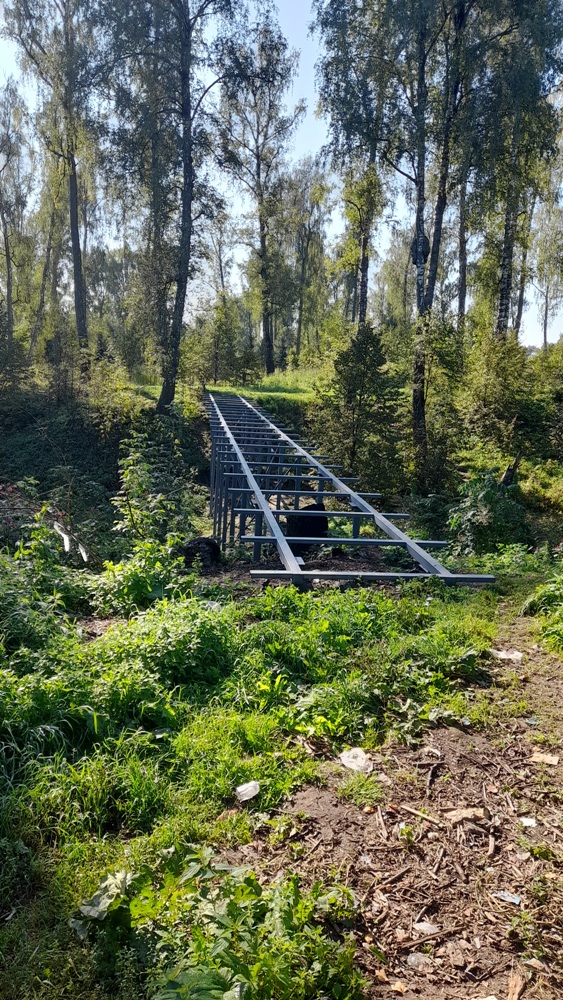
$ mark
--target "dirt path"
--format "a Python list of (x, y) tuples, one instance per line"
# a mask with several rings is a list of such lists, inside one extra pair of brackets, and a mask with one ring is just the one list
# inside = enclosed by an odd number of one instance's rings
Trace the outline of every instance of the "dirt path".
[(430, 729), (416, 749), (390, 745), (381, 754), (369, 754), (380, 795), (376, 805), (360, 808), (338, 792), (348, 774), (338, 762), (327, 765), (325, 786), (301, 789), (286, 808), (286, 828), (277, 839), (268, 831), (231, 855), (233, 861), (250, 863), (271, 879), (287, 870), (299, 872), (305, 882), (343, 883), (353, 891), (357, 904), (356, 935), (358, 962), (366, 973), (372, 996), (435, 1000), (552, 1000), (563, 995), (563, 663), (539, 647), (531, 620), (517, 618), (505, 605), (497, 651), (509, 659), (491, 659), (492, 684), (486, 693), (475, 691), (475, 698), (483, 701), (485, 727)]

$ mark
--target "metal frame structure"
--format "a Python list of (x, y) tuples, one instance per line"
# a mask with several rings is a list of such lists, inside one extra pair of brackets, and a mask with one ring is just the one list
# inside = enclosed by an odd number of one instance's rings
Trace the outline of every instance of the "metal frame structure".
[[(357, 480), (336, 475), (341, 467), (322, 464), (327, 458), (313, 453), (317, 450), (305, 441), (292, 437), (287, 429), (277, 425), (259, 408), (240, 395), (221, 393), (207, 393), (206, 406), (211, 428), (210, 512), (213, 519), (213, 533), (223, 549), (236, 544), (252, 544), (254, 563), (260, 562), (263, 545), (274, 545), (282, 565), (280, 569), (253, 569), (250, 577), (286, 580), (305, 590), (314, 580), (356, 580), (378, 582), (436, 577), (449, 584), (486, 584), (494, 582), (494, 576), (452, 573), (426, 550), (445, 546), (445, 542), (412, 539), (393, 522), (408, 519), (408, 514), (379, 512), (369, 501), (379, 499), (380, 494), (355, 492), (351, 485)], [(375, 572), (308, 570), (302, 558), (293, 554), (292, 545), (322, 544), (325, 539), (286, 536), (279, 521), (297, 511), (300, 517), (318, 517), (318, 512), (300, 509), (302, 498), (320, 503), (328, 500), (350, 504), (350, 510), (326, 510), (328, 518), (345, 518), (352, 521), (352, 536), (330, 537), (333, 546), (397, 547), (406, 551), (420, 568), (417, 572)], [(369, 538), (360, 536), (361, 521), (374, 524), (385, 537)], [(292, 502), (292, 507), (283, 509), (281, 500)], [(247, 524), (253, 520), (253, 532), (247, 534)]]

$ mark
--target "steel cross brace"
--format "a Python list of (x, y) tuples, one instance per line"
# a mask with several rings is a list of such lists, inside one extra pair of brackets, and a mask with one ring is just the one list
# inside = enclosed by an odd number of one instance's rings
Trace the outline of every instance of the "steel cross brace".
[[(227, 520), (230, 516), (230, 540), (235, 541), (235, 515), (239, 515), (239, 541), (254, 544), (254, 559), (259, 561), (261, 545), (268, 541), (275, 544), (284, 570), (251, 570), (252, 577), (287, 579), (304, 589), (315, 579), (362, 579), (367, 581), (437, 577), (450, 584), (484, 584), (494, 582), (493, 576), (452, 573), (425, 550), (425, 545), (438, 547), (440, 543), (413, 540), (368, 502), (368, 495), (355, 492), (347, 483), (355, 481), (335, 474), (335, 467), (326, 466), (242, 396), (209, 393), (206, 401), (212, 432), (211, 477), (211, 511), (214, 515), (214, 532), (225, 547), (227, 535)], [(342, 499), (350, 503), (352, 512), (336, 512), (336, 516), (347, 516), (354, 521), (353, 538), (332, 538), (334, 545), (360, 545), (359, 532), (360, 519), (370, 519), (387, 538), (364, 541), (370, 545), (397, 546), (407, 551), (423, 572), (405, 573), (377, 573), (305, 570), (303, 560), (294, 555), (289, 543), (313, 543), (315, 538), (286, 538), (277, 519), (292, 512), (279, 510), (280, 496), (295, 497), (295, 510), (299, 510), (300, 496), (316, 497), (321, 501), (328, 497)], [(254, 534), (245, 534), (246, 519), (255, 516)], [(273, 511), (267, 497), (278, 495), (278, 509)], [(304, 484), (318, 483), (317, 493), (300, 487)]]

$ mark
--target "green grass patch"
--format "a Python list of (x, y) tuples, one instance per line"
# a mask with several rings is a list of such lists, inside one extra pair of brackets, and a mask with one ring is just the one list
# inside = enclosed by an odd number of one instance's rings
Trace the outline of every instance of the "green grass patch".
[[(16, 908), (12, 923), (0, 929), (0, 952), (15, 970), (12, 979), (0, 971), (0, 984), (8, 1000), (17, 997), (107, 996), (130, 998), (188, 996), (194, 967), (227, 992), (246, 983), (249, 997), (357, 997), (361, 988), (345, 937), (353, 917), (342, 889), (319, 886), (307, 894), (294, 879), (266, 888), (250, 874), (193, 875), (194, 844), (220, 847), (246, 842), (297, 787), (322, 780), (319, 762), (307, 751), (312, 739), (329, 760), (350, 743), (374, 749), (391, 734), (412, 741), (431, 721), (458, 721), (465, 686), (486, 683), (486, 650), (494, 639), (495, 592), (449, 589), (434, 583), (405, 585), (400, 596), (369, 590), (300, 593), (292, 588), (270, 589), (237, 602), (225, 591), (213, 594), (214, 602), (198, 597), (156, 600), (151, 607), (109, 627), (101, 637), (89, 641), (62, 605), (42, 645), (22, 631), (0, 670), (0, 833), (7, 860), (2, 885), (4, 899)], [(78, 941), (67, 922), (83, 900), (120, 871), (128, 874), (103, 917)], [(375, 778), (353, 775), (341, 786), (341, 793), (360, 807), (378, 802), (381, 792)], [(236, 786), (256, 779), (261, 791), (245, 808), (234, 812)], [(273, 949), (274, 914), (288, 913), (287, 936)], [(217, 914), (236, 911), (237, 916), (228, 935)], [(20, 958), (15, 944), (27, 920)], [(218, 964), (218, 947), (233, 957)], [(73, 980), (72, 964), (81, 968)]]

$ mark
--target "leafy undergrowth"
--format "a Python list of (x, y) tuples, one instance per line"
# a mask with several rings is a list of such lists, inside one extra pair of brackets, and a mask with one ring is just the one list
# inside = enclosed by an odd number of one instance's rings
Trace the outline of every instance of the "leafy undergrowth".
[(563, 652), (563, 574), (559, 573), (549, 581), (538, 588), (526, 602), (524, 606), (524, 614), (540, 616), (541, 621), (541, 632), (548, 646), (556, 652)]
[[(81, 574), (69, 570), (64, 587), (50, 598), (37, 570), (41, 563), (38, 539), (23, 559), (6, 558), (3, 588), (11, 601), (2, 607), (0, 829), (3, 854), (0, 995), (7, 1000), (46, 997), (159, 997), (358, 997), (362, 988), (352, 958), (353, 900), (338, 881), (305, 887), (289, 872), (272, 883), (261, 883), (252, 872), (221, 868), (215, 857), (229, 845), (245, 844), (297, 788), (325, 781), (322, 763), (350, 744), (376, 749), (390, 736), (407, 743), (433, 722), (482, 725), (483, 707), (464, 693), (467, 686), (486, 686), (497, 594), (413, 583), (392, 594), (370, 590), (306, 593), (278, 587), (236, 602), (228, 590), (191, 583), (199, 595), (163, 599), (125, 621), (115, 621), (92, 640), (92, 630), (73, 621), (90, 594)], [(237, 785), (258, 780), (261, 792), (245, 809), (232, 810)], [(359, 780), (342, 791), (357, 802), (375, 802), (380, 789)], [(90, 896), (89, 913), (77, 909)]]

